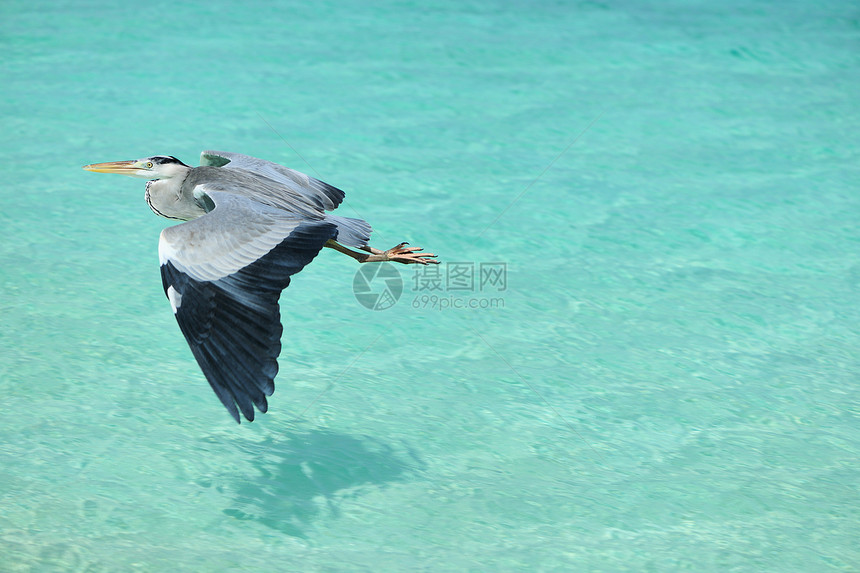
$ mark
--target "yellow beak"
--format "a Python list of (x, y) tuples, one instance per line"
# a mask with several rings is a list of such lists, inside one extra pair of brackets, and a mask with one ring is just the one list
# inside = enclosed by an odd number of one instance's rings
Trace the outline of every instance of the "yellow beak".
[(83, 169), (88, 171), (104, 173), (114, 173), (128, 175), (136, 173), (141, 168), (137, 165), (137, 161), (131, 160), (129, 161), (118, 161), (92, 164), (83, 166)]

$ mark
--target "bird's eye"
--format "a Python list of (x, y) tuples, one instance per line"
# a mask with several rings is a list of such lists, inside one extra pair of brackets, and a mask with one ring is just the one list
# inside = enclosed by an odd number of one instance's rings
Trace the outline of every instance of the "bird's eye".
[(146, 169), (147, 167), (148, 169), (153, 167), (153, 163), (151, 162), (147, 162), (145, 165)]

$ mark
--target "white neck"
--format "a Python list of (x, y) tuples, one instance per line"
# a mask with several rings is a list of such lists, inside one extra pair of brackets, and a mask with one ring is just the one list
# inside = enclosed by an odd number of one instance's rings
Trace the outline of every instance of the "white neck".
[(176, 173), (184, 172), (184, 176), (178, 176), (147, 181), (145, 197), (148, 204), (155, 214), (166, 218), (182, 220), (184, 221), (194, 219), (201, 216), (206, 212), (191, 195), (183, 193), (183, 183), (190, 168), (178, 165)]

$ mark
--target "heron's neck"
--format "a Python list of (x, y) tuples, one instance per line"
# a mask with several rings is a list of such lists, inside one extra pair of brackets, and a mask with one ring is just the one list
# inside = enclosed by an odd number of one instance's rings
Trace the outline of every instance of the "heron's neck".
[(202, 216), (206, 212), (196, 201), (193, 197), (183, 192), (182, 185), (190, 168), (185, 173), (175, 177), (164, 179), (147, 181), (145, 198), (152, 211), (161, 217), (186, 221)]

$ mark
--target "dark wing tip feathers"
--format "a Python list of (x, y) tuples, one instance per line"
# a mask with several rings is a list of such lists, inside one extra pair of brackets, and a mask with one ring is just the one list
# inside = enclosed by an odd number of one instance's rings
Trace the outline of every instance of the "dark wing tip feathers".
[(313, 187), (318, 191), (326, 195), (332, 202), (335, 208), (339, 206), (345, 197), (345, 192), (338, 188), (315, 178), (309, 177), (312, 188)]
[(268, 409), (267, 397), (274, 392), (274, 379), (278, 371), (277, 358), (281, 349), (281, 325), (278, 301), (281, 291), (289, 285), (290, 276), (298, 272), (316, 256), (326, 242), (336, 234), (336, 226), (326, 222), (306, 222), (297, 227), (292, 233), (266, 255), (232, 275), (213, 281), (198, 281), (181, 272), (168, 260), (161, 268), (165, 294), (171, 286), (181, 295), (181, 301), (176, 310), (177, 321), (200, 367), (218, 398), (236, 421), (240, 422), (239, 411), (249, 422), (255, 418), (254, 406), (263, 413)]

